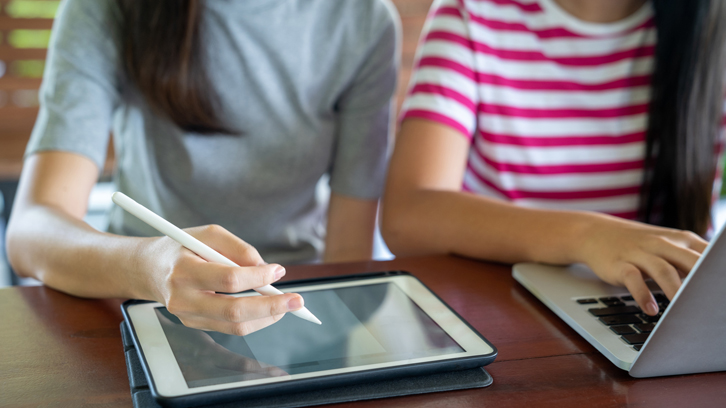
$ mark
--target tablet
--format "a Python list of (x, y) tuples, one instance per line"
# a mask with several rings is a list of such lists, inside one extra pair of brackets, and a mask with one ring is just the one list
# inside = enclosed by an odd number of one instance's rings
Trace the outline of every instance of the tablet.
[[(221, 402), (288, 392), (297, 392), (367, 381), (379, 381), (392, 378), (484, 366), (494, 360), (497, 350), (483, 337), (417, 279), (408, 273), (399, 271), (283, 283), (274, 285), (284, 292), (296, 292), (303, 296), (306, 307), (322, 321), (322, 325), (317, 325), (289, 314), (273, 325), (243, 337), (188, 328), (157, 302), (127, 301), (122, 307), (150, 385), (152, 395), (164, 406), (183, 406)], [(251, 291), (232, 296), (259, 296)]]

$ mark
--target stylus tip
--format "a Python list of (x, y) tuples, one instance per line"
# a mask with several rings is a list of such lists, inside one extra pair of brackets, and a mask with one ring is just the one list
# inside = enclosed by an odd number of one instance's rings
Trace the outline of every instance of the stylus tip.
[(323, 324), (322, 323), (317, 317), (312, 314), (309, 311), (305, 319), (313, 323), (315, 323), (319, 325)]
[(303, 308), (293, 312), (291, 312), (295, 315), (303, 319), (311, 322), (320, 325), (323, 323), (307, 309)]

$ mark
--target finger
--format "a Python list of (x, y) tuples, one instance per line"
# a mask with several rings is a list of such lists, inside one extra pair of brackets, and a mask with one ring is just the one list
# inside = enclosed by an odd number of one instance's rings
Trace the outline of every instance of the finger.
[(662, 235), (675, 244), (695, 251), (700, 254), (705, 250), (709, 243), (698, 235), (690, 231), (673, 229), (667, 229), (666, 233)]
[(634, 260), (633, 264), (653, 279), (664, 292), (669, 299), (673, 298), (680, 287), (681, 283), (680, 275), (675, 267), (662, 258), (651, 255), (643, 255)]
[(217, 251), (235, 263), (241, 266), (252, 266), (265, 264), (258, 252), (254, 247), (228, 231), (223, 227), (216, 225), (206, 225), (206, 226), (191, 228), (186, 231), (192, 235)]
[(680, 239), (685, 243), (687, 247), (701, 254), (705, 251), (709, 243), (701, 237), (694, 233), (689, 231), (680, 231)]
[(706, 249), (709, 243), (699, 237), (698, 238), (700, 239), (694, 241), (689, 244), (689, 248), (690, 248), (696, 251), (700, 254), (702, 254)]
[(658, 312), (658, 306), (653, 296), (643, 278), (639, 269), (633, 265), (628, 264), (624, 269), (622, 273), (623, 279), (622, 283), (626, 287), (642, 310), (649, 315), (656, 315)]
[(297, 310), (301, 307), (303, 302), (302, 298), (299, 294), (289, 293), (272, 296), (256, 296), (236, 297), (227, 295), (208, 293), (200, 293), (199, 300), (195, 303), (200, 307), (195, 311), (188, 311), (198, 316), (226, 322), (239, 323), (283, 314), (289, 311)]
[(701, 253), (684, 245), (686, 244), (672, 241), (667, 238), (663, 239), (657, 240), (648, 249), (655, 255), (666, 260), (675, 267), (687, 274), (693, 267), (701, 256)]
[(246, 267), (231, 267), (216, 263), (206, 262), (200, 259), (199, 262), (194, 264), (190, 276), (191, 282), (188, 283), (198, 289), (229, 293), (235, 293), (257, 288), (273, 283), (283, 277), (286, 272), (282, 266), (274, 264)]

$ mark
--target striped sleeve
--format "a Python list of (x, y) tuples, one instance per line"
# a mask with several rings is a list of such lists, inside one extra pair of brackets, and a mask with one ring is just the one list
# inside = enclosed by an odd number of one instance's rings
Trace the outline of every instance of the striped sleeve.
[(435, 0), (430, 11), (421, 38), (407, 97), (402, 108), (401, 121), (410, 118), (420, 118), (434, 121), (450, 127), (458, 131), (468, 139), (472, 139), (476, 125), (476, 108), (478, 103), (474, 71), (474, 56), (470, 45), (468, 31), (461, 5), (458, 0)]

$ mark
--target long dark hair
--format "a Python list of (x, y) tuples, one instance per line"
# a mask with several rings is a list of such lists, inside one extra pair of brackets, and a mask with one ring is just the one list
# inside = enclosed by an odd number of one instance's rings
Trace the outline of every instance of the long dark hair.
[(710, 224), (710, 214), (717, 161), (716, 148), (722, 125), (724, 101), (724, 70), (726, 66), (726, 6), (722, 0), (653, 0), (657, 38), (648, 128), (646, 139), (646, 172), (641, 197), (640, 217), (643, 221), (664, 226), (693, 231), (704, 236)]
[(222, 133), (227, 134), (235, 133), (222, 123), (219, 114), (219, 102), (209, 80), (201, 42), (201, 23), (204, 6), (203, 0), (118, 0), (122, 16), (122, 22), (120, 31), (122, 56), (127, 75), (133, 81), (152, 108), (186, 131), (204, 134)]

